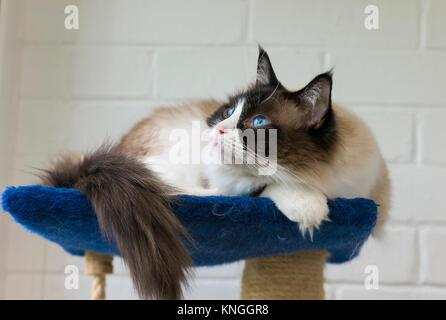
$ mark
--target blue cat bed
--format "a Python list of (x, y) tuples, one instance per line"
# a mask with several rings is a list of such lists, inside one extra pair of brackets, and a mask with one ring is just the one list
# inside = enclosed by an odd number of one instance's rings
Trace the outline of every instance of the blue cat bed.
[[(325, 249), (330, 252), (329, 262), (342, 263), (355, 257), (375, 225), (377, 217), (377, 205), (370, 199), (341, 199), (329, 200), (330, 216), (331, 221), (323, 223), (319, 230), (315, 230), (313, 239), (301, 235), (297, 224), (287, 219), (275, 206), (271, 200), (265, 198), (243, 197), (201, 197), (180, 195), (178, 203), (172, 209), (195, 241), (195, 245), (187, 244), (196, 266), (206, 266), (217, 265), (255, 257), (262, 257), (276, 254)], [(106, 254), (119, 255), (116, 245), (106, 240), (101, 236), (95, 214), (87, 197), (75, 189), (56, 188), (34, 185), (36, 186), (10, 187), (3, 192), (2, 199), (3, 210), (9, 212), (15, 221), (30, 231), (58, 244), (71, 254), (84, 255), (85, 250)]]
[[(329, 251), (328, 262), (337, 263), (346, 262), (358, 255), (360, 249), (369, 236), (377, 220), (377, 205), (370, 199), (337, 199), (328, 201), (330, 212), (330, 222), (324, 222), (319, 229), (314, 231), (313, 240), (300, 234), (298, 224), (289, 220), (277, 209), (272, 201), (266, 198), (242, 197), (201, 197), (181, 195), (173, 206), (173, 211), (195, 241), (194, 245), (185, 240), (194, 262), (195, 266), (212, 266), (246, 259), (242, 280), (241, 291), (241, 299), (324, 299), (323, 270)], [(10, 187), (3, 192), (2, 199), (3, 210), (9, 212), (15, 221), (30, 231), (58, 244), (71, 254), (78, 255), (86, 255), (86, 273), (93, 275), (92, 299), (105, 299), (105, 274), (112, 273), (112, 255), (120, 255), (116, 244), (103, 238), (100, 232), (96, 216), (89, 200), (85, 195), (74, 189), (57, 188), (35, 185), (36, 186)]]

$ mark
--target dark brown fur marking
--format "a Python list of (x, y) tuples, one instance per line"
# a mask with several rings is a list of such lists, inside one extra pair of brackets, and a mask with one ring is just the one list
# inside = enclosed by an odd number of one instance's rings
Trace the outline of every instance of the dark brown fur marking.
[(159, 181), (157, 177), (140, 162), (133, 157), (114, 148), (103, 147), (98, 150), (83, 157), (76, 158), (72, 156), (65, 157), (50, 170), (46, 170), (42, 177), (43, 184), (58, 187), (76, 188), (88, 196), (91, 201), (96, 212), (100, 228), (104, 235), (115, 240), (122, 256), (129, 268), (133, 282), (141, 298), (176, 299), (181, 298), (181, 284), (185, 284), (191, 260), (189, 253), (179, 234), (187, 235), (186, 231), (170, 210), (169, 206), (170, 200), (168, 194), (172, 194), (172, 189)]

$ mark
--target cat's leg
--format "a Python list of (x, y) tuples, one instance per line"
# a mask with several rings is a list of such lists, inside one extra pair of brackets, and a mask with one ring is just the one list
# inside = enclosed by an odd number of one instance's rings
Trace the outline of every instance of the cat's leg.
[(314, 189), (302, 184), (285, 185), (279, 184), (273, 184), (267, 186), (260, 196), (270, 198), (283, 213), (291, 220), (299, 223), (299, 227), (304, 236), (307, 230), (312, 238), (314, 228), (318, 228), (323, 221), (328, 219), (329, 210), (326, 196), (318, 190)]
[(227, 195), (226, 193), (221, 190), (216, 188), (212, 188), (192, 187), (185, 187), (187, 188), (182, 188), (183, 194), (199, 196), (220, 196)]

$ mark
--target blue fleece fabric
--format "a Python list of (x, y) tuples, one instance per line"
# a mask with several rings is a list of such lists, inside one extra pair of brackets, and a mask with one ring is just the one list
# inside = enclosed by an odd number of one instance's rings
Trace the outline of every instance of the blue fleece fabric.
[[(244, 197), (201, 197), (180, 195), (173, 209), (176, 215), (190, 233), (195, 242), (195, 246), (184, 240), (190, 251), (196, 266), (205, 266), (216, 265), (254, 257), (319, 249), (328, 249), (331, 254), (328, 262), (339, 263), (347, 261), (356, 256), (375, 225), (377, 217), (377, 205), (370, 199), (341, 199), (329, 200), (330, 216), (331, 221), (323, 223), (319, 230), (315, 230), (313, 241), (308, 236), (302, 237), (297, 224), (289, 220), (277, 209), (272, 201), (266, 198)], [(16, 221), (30, 231), (58, 244), (71, 254), (83, 255), (85, 250), (109, 254), (119, 255), (116, 244), (103, 238), (100, 233), (96, 216), (89, 200), (85, 195), (74, 189), (55, 188), (36, 185), (35, 186), (9, 187), (3, 192), (2, 199), (3, 210), (10, 213)]]

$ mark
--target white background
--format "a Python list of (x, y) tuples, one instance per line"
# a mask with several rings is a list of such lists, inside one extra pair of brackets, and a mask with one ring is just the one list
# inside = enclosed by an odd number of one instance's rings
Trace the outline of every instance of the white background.
[[(372, 298), (402, 298), (407, 299), (446, 298), (446, 147), (446, 2), (439, 0), (398, 0), (388, 1), (326, 0), (290, 1), (242, 0), (211, 1), (207, 0), (173, 1), (160, 0), (20, 1), (1, 0), (0, 186), (32, 184), (38, 181), (29, 172), (33, 166), (45, 167), (50, 159), (61, 152), (93, 148), (106, 138), (116, 139), (156, 106), (176, 103), (189, 98), (220, 97), (254, 80), (258, 41), (268, 50), (279, 78), (289, 88), (300, 88), (317, 74), (335, 66), (333, 99), (354, 110), (366, 120), (374, 132), (390, 167), (394, 190), (392, 218), (381, 241), (369, 240), (359, 258), (348, 264), (326, 267), (326, 292), (329, 299)], [(12, 222), (8, 215), (0, 213), (0, 298), (50, 299), (89, 298), (91, 279), (83, 274), (83, 259), (70, 257), (57, 246), (27, 232)], [(187, 298), (238, 299), (242, 262), (222, 267), (199, 269)], [(116, 273), (108, 278), (108, 298), (136, 298), (127, 272), (120, 262), (116, 261)], [(69, 31), (64, 28), (64, 6), (75, 3), (80, 9), (80, 31)], [(380, 30), (371, 32), (364, 28), (364, 8), (369, 4), (377, 4), (380, 10)], [(68, 263), (79, 266), (81, 274), (79, 290), (65, 290), (63, 269)], [(364, 285), (364, 267), (370, 264), (379, 266), (380, 290), (365, 290)]]

